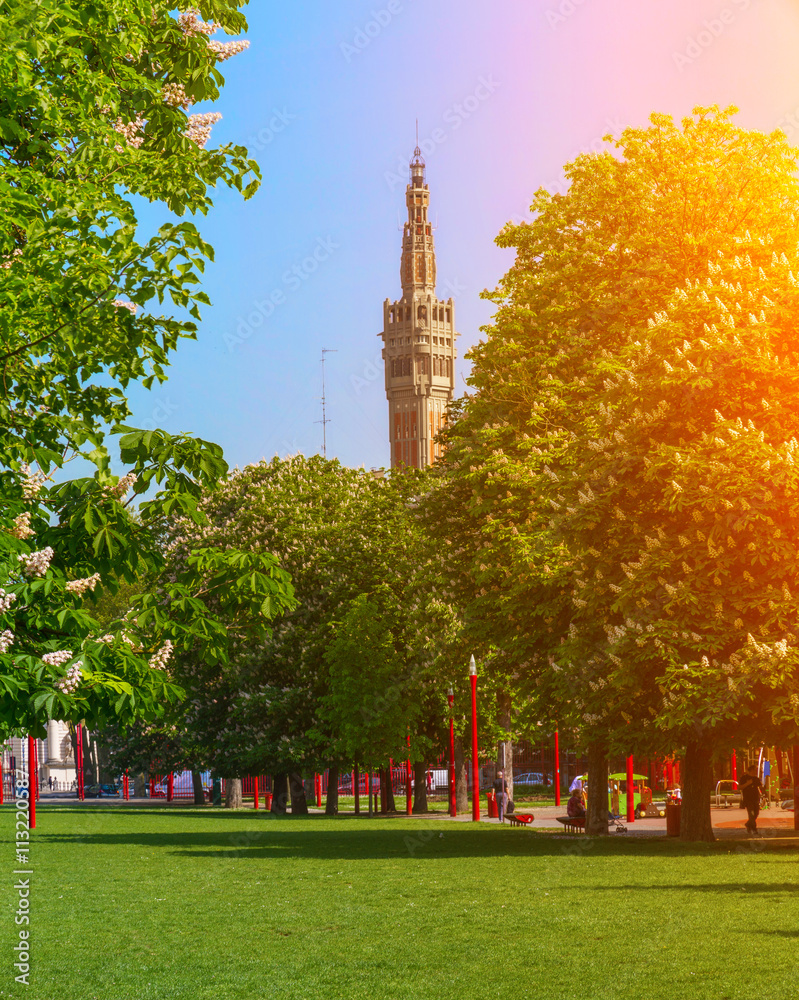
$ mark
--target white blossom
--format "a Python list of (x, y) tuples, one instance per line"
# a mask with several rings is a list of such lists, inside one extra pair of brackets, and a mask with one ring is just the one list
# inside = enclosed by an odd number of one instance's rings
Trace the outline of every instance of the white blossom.
[(100, 574), (95, 572), (91, 577), (79, 579), (67, 582), (65, 588), (68, 593), (72, 593), (81, 596), (88, 590), (94, 591), (96, 585), (100, 580)]
[(27, 577), (43, 577), (48, 570), (54, 554), (53, 550), (49, 545), (45, 549), (28, 554), (22, 554), (18, 555), (18, 559), (23, 565), (23, 574)]

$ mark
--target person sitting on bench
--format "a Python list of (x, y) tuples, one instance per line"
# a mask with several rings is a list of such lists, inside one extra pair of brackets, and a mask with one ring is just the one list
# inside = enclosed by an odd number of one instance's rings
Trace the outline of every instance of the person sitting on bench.
[(567, 815), (571, 818), (584, 818), (586, 815), (586, 811), (583, 805), (581, 791), (575, 788), (572, 793), (567, 805)]

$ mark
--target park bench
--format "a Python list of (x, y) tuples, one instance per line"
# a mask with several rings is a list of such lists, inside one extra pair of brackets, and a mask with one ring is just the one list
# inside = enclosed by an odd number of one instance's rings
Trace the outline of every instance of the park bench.
[(512, 826), (525, 826), (534, 820), (534, 814), (513, 814), (506, 814), (506, 818)]
[(565, 816), (561, 817), (556, 817), (557, 821), (563, 825), (565, 832), (572, 833), (583, 833), (585, 830), (585, 817), (576, 817)]

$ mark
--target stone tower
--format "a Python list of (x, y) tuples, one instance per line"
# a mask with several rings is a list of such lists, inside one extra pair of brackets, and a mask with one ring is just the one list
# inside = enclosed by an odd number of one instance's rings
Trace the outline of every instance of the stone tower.
[(441, 448), (434, 439), (445, 423), (448, 405), (453, 398), (455, 381), (456, 336), (453, 299), (439, 300), (435, 294), (436, 264), (432, 227), (429, 217), (429, 193), (421, 151), (417, 145), (410, 163), (410, 179), (406, 191), (408, 221), (404, 224), (400, 273), (403, 296), (395, 301), (385, 300), (382, 337), (386, 392), (389, 404), (389, 427), (392, 467), (407, 466), (422, 468), (433, 463), (440, 456)]

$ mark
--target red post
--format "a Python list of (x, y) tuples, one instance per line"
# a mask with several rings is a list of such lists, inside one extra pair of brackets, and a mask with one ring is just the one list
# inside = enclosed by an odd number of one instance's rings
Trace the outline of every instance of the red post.
[(559, 749), (559, 732), (556, 727), (554, 734), (554, 775), (555, 797), (555, 806), (561, 806), (561, 787), (560, 772)]
[(29, 787), (29, 828), (34, 829), (36, 825), (36, 809), (35, 811), (37, 779), (36, 765), (35, 742), (33, 736), (28, 736), (28, 743)]
[(254, 809), (259, 810), (259, 779), (257, 775), (253, 778), (254, 782)]
[(82, 724), (76, 724), (76, 765), (77, 793), (80, 801), (85, 800), (84, 774), (83, 757), (83, 728)]
[(732, 780), (735, 786), (737, 786), (737, 763), (736, 752), (734, 749), (731, 754), (731, 774)]
[(469, 667), (471, 688), (472, 722), (472, 756), (473, 760), (472, 775), (472, 790), (473, 794), (472, 821), (480, 821), (480, 802), (479, 779), (477, 720), (476, 686), (477, 686), (476, 663), (472, 654)]
[(626, 818), (628, 823), (633, 823), (635, 819), (634, 792), (634, 764), (633, 755), (629, 755), (626, 759)]
[(321, 775), (317, 774), (315, 776), (315, 788), (316, 806), (321, 808), (322, 802), (322, 779)]
[(171, 771), (167, 778), (167, 802), (172, 802), (174, 797), (174, 775)]
[(456, 780), (455, 771), (454, 748), (454, 693), (451, 686), (448, 691), (448, 698), (450, 719), (449, 748), (449, 815), (453, 817), (457, 816)]
[[(406, 815), (412, 815), (412, 771), (410, 757), (406, 761)], [(410, 736), (408, 733), (407, 738), (407, 745), (410, 750)]]
[(794, 745), (792, 753), (792, 763), (794, 807), (794, 830), (799, 830), (799, 794), (799, 745)]
[(150, 797), (151, 799), (155, 797), (155, 779), (151, 776), (150, 783)]

